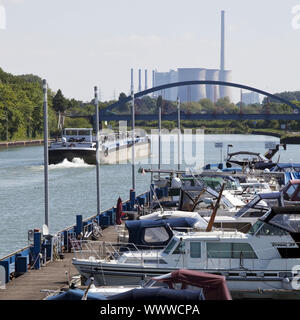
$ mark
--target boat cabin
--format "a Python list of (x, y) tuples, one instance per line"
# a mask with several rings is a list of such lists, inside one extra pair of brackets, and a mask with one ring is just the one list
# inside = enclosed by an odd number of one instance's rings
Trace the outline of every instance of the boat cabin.
[(63, 131), (62, 139), (64, 138), (67, 140), (64, 142), (93, 142), (93, 129), (91, 128), (65, 128)]

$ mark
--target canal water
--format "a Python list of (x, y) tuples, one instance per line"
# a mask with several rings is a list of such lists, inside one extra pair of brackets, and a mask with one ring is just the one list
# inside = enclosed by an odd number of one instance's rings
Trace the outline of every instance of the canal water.
[[(42, 146), (0, 149), (0, 258), (27, 245), (27, 231), (34, 228), (41, 229), (44, 222), (44, 187), (43, 150)], [(96, 210), (96, 171), (95, 166), (85, 164), (80, 158), (73, 162), (65, 161), (59, 164), (49, 166), (49, 191), (50, 213), (49, 224), (50, 232), (54, 233), (64, 228), (75, 224), (75, 216), (81, 213), (85, 219), (95, 214)], [(191, 136), (181, 147), (183, 164), (182, 168), (187, 167), (197, 169), (203, 164), (220, 162), (221, 157), (226, 156), (228, 143), (232, 145), (230, 152), (245, 150), (265, 153), (265, 142), (273, 142), (279, 143), (279, 139), (266, 136), (240, 135), (206, 135), (198, 140)], [(107, 165), (101, 165), (101, 208), (105, 209), (115, 205), (119, 196), (124, 200), (129, 199), (129, 191), (132, 182), (131, 175), (131, 163)], [(150, 174), (142, 174), (137, 172), (140, 166), (147, 168), (157, 168), (158, 158), (157, 139), (154, 139), (152, 145), (152, 156), (146, 159), (137, 159), (136, 164), (136, 189), (137, 195), (149, 189), (150, 179)], [(167, 136), (162, 138), (162, 168), (177, 168), (177, 145), (176, 136), (171, 137)], [(279, 151), (280, 162), (300, 162), (300, 145), (288, 145), (287, 151)], [(216, 148), (215, 142), (223, 142), (223, 148)], [(276, 161), (279, 155), (275, 155)]]

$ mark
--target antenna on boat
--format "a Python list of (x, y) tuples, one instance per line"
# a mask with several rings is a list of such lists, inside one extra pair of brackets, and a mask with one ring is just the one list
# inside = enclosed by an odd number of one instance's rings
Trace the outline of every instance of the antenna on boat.
[(99, 120), (100, 122), (99, 115), (99, 106), (98, 93), (98, 89), (96, 85), (94, 88), (95, 105), (96, 109), (96, 171), (97, 191), (97, 215), (100, 215), (101, 211), (101, 191), (100, 186), (101, 188), (100, 181), (100, 146), (99, 127)]
[(47, 92), (47, 82), (44, 78), (43, 81), (43, 103), (44, 123), (44, 177), (45, 207), (45, 224), (49, 229), (49, 197), (48, 176), (48, 113)]

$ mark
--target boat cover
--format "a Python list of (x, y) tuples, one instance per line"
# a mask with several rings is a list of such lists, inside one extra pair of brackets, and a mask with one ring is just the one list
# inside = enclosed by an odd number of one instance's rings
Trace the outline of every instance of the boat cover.
[(171, 272), (167, 277), (163, 277), (165, 276), (154, 278), (154, 280), (163, 282), (169, 285), (171, 289), (175, 283), (182, 283), (182, 290), (189, 285), (192, 286), (196, 286), (203, 289), (203, 293), (206, 300), (232, 300), (226, 281), (225, 277), (223, 276), (211, 274), (185, 269), (181, 269)]
[(261, 200), (277, 200), (279, 206), (284, 206), (284, 205), (281, 192), (270, 192), (268, 193), (260, 193), (255, 196), (252, 200), (237, 212), (234, 216), (237, 217), (241, 217), (245, 215), (250, 209), (254, 209), (254, 208), (258, 209), (267, 210), (269, 209), (269, 207), (262, 204), (258, 205)]
[(300, 212), (300, 206), (288, 206), (284, 207), (273, 207), (262, 217), (259, 219), (267, 223), (274, 225), (291, 233), (300, 233), (300, 218), (299, 220)]
[(173, 236), (173, 232), (170, 228), (193, 228), (198, 221), (197, 219), (189, 218), (172, 218), (174, 219), (151, 220), (140, 220), (126, 221), (125, 225), (128, 230), (129, 236), (128, 242), (134, 244), (138, 246), (165, 246)]
[[(173, 237), (173, 232), (168, 224), (166, 220), (158, 220), (154, 221), (152, 220), (132, 220), (130, 221), (126, 221), (125, 225), (128, 231), (129, 237), (128, 242), (136, 245), (137, 246), (156, 246), (163, 247), (168, 244), (169, 240)], [(145, 233), (147, 233), (147, 237), (145, 240)]]
[[(46, 300), (81, 300), (85, 292), (85, 291), (78, 289), (70, 289), (70, 290), (60, 293), (56, 295), (47, 297)], [(101, 294), (97, 293), (88, 293), (87, 298), (87, 300), (107, 300), (106, 297)]]
[[(120, 300), (124, 301), (137, 300), (172, 300), (193, 301), (204, 300), (203, 289), (195, 290), (177, 290), (165, 288), (140, 288), (138, 289), (132, 289), (119, 294), (114, 295), (106, 297), (98, 293), (88, 293), (87, 300)], [(84, 295), (84, 291), (79, 289), (71, 289), (67, 291), (47, 298), (45, 300), (81, 300), (83, 295)]]
[(142, 289), (134, 289), (115, 295), (109, 297), (108, 300), (140, 300), (138, 301), (145, 300), (174, 300), (189, 301), (193, 301), (204, 300), (203, 289), (195, 290), (177, 290), (165, 288), (144, 288)]

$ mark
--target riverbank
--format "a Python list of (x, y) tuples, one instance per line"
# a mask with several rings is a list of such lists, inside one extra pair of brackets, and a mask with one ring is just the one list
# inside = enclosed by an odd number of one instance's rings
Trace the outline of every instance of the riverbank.
[[(300, 144), (300, 133), (296, 132), (291, 132), (287, 133), (282, 131), (283, 130), (261, 129), (251, 130), (251, 129), (246, 132), (238, 128), (230, 128), (227, 127), (223, 128), (204, 128), (204, 134), (245, 134), (260, 135), (271, 136), (279, 138), (281, 143), (290, 144)], [(43, 139), (37, 139), (33, 140), (11, 141), (4, 141), (0, 142), (0, 149), (3, 148), (24, 146), (43, 145), (44, 141)], [(146, 132), (150, 134), (153, 127), (137, 126), (138, 127), (145, 130)], [(186, 129), (190, 129), (195, 130), (199, 128), (191, 128), (187, 126), (182, 126), (182, 130)], [(52, 141), (55, 139), (51, 139), (48, 141)]]
[(15, 141), (10, 141), (0, 142), (0, 148), (6, 148), (11, 147), (24, 146), (41, 145), (45, 142), (44, 141), (43, 139), (36, 139), (38, 140), (33, 140)]

